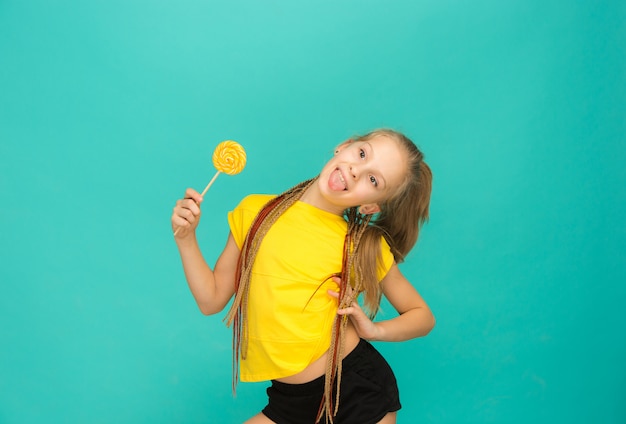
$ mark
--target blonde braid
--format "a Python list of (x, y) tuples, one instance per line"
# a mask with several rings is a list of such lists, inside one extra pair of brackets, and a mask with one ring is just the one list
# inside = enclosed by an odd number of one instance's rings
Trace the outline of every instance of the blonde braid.
[[(344, 243), (339, 300), (339, 308), (349, 307), (363, 289), (363, 277), (361, 260), (357, 253), (362, 236), (368, 227), (372, 215), (363, 215), (359, 213), (357, 208), (349, 208), (346, 212), (346, 217), (348, 221), (348, 229)], [(348, 320), (348, 316), (336, 315), (332, 328), (330, 345), (326, 368), (324, 393), (316, 421), (319, 422), (325, 413), (327, 422), (334, 423), (333, 418), (338, 411), (342, 370), (342, 360), (345, 344), (345, 337)], [(333, 406), (332, 392), (336, 386), (336, 392)], [(352, 290), (348, 290), (348, 285), (352, 286)]]
[(255, 258), (263, 239), (271, 227), (282, 214), (299, 199), (306, 190), (312, 185), (316, 178), (312, 178), (297, 185), (269, 201), (259, 212), (252, 223), (242, 245), (235, 278), (235, 296), (231, 307), (224, 320), (228, 326), (233, 325), (233, 392), (237, 391), (236, 386), (239, 376), (239, 358), (246, 360), (248, 344), (248, 301), (251, 273)]

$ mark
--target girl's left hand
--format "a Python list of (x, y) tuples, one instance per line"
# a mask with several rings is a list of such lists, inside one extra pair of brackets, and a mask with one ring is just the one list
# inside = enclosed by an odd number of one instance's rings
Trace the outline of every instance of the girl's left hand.
[[(367, 340), (378, 340), (379, 338), (380, 330), (376, 324), (367, 316), (358, 303), (358, 302), (355, 296), (354, 299), (348, 307), (338, 309), (337, 313), (340, 315), (347, 315), (350, 319), (360, 337)], [(328, 290), (327, 293), (339, 301), (339, 293), (332, 290)], [(333, 277), (333, 279), (337, 284), (341, 284), (341, 279), (337, 277)], [(349, 285), (348, 288), (348, 296), (353, 297), (352, 289)]]

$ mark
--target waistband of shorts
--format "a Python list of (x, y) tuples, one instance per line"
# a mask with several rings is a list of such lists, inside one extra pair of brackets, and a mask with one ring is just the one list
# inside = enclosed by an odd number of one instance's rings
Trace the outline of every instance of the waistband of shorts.
[[(325, 382), (325, 375), (321, 376), (308, 382), (299, 384), (293, 384), (272, 380), (272, 386), (278, 390), (296, 395), (311, 394), (316, 393), (323, 389)], [(342, 364), (343, 367), (350, 367), (360, 357), (363, 352), (372, 348), (371, 344), (364, 339), (360, 339), (360, 340), (356, 347), (343, 359)]]

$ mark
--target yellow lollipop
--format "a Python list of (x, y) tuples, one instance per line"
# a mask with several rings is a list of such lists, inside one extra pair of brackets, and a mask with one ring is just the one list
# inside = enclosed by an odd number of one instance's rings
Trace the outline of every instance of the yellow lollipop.
[(219, 171), (231, 175), (237, 174), (242, 171), (246, 164), (246, 153), (242, 146), (236, 142), (231, 140), (226, 140), (219, 144), (214, 151), (212, 159), (214, 166)]
[[(218, 144), (214, 151), (212, 158), (213, 165), (218, 170), (201, 194), (203, 196), (204, 196), (221, 172), (229, 175), (233, 175), (237, 174), (243, 170), (246, 164), (246, 154), (244, 148), (237, 142), (231, 140), (227, 140)], [(174, 232), (174, 237), (177, 233), (178, 229)]]
[(225, 173), (229, 175), (235, 175), (242, 171), (246, 164), (246, 154), (244, 148), (237, 142), (231, 140), (227, 140), (218, 144), (213, 153), (212, 159), (213, 164), (217, 171), (207, 186), (201, 194), (203, 197), (220, 173)]

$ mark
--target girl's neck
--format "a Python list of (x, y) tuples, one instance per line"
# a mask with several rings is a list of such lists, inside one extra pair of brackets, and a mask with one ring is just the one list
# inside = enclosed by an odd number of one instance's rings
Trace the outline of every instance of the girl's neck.
[(327, 201), (321, 194), (318, 184), (319, 184), (319, 178), (304, 192), (299, 200), (310, 205), (322, 210), (326, 211), (339, 216), (343, 216), (344, 209)]

